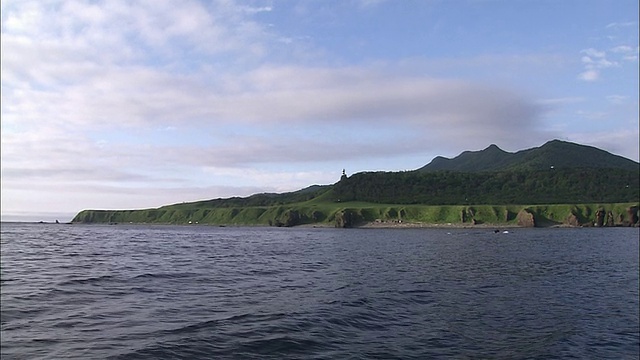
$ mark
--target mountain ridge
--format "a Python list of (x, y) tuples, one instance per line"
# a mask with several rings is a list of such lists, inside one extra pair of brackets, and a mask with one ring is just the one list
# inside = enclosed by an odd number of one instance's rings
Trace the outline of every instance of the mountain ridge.
[(493, 144), (482, 150), (476, 151), (464, 151), (454, 158), (436, 157), (428, 164), (416, 170), (420, 172), (447, 171), (474, 172), (522, 170), (540, 170), (554, 168), (614, 168), (632, 171), (639, 169), (639, 164), (632, 160), (595, 147), (555, 139), (547, 142), (541, 146), (517, 151), (512, 153), (500, 149), (497, 145)]

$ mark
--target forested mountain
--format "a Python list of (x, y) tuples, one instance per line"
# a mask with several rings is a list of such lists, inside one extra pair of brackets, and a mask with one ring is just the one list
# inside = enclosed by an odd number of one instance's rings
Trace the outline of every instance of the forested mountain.
[(640, 197), (640, 168), (638, 163), (596, 148), (553, 139), (540, 147), (509, 153), (494, 144), (481, 151), (466, 151), (452, 159), (437, 157), (431, 163), (417, 170), (401, 172), (365, 172), (343, 177), (337, 184), (321, 186), (316, 185), (293, 192), (277, 194), (273, 193), (256, 194), (252, 196), (210, 200), (174, 205), (181, 208), (222, 208), (283, 205), (316, 200), (332, 202), (346, 202), (355, 201), (375, 203), (442, 205), (493, 204), (535, 204), (636, 202)]
[(466, 151), (452, 159), (437, 157), (427, 165), (414, 171), (402, 172), (380, 172), (358, 173), (335, 184), (331, 192), (335, 201), (360, 201), (378, 203), (445, 205), (488, 204), (542, 204), (608, 202), (636, 202), (640, 197), (640, 168), (638, 163), (596, 148), (557, 140), (553, 140), (540, 147), (524, 150), (514, 153), (505, 152), (494, 144), (481, 151)]
[(419, 169), (420, 172), (431, 172), (444, 170), (462, 172), (505, 171), (517, 170), (522, 171), (573, 168), (611, 168), (638, 172), (639, 164), (626, 158), (618, 156), (597, 148), (558, 140), (552, 140), (539, 147), (519, 151), (515, 153), (511, 153), (504, 151), (494, 144), (481, 151), (466, 151), (452, 159), (437, 157), (427, 165)]

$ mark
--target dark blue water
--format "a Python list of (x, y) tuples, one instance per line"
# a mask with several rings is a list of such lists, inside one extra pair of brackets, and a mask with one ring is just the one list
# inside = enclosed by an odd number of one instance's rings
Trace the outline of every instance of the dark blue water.
[(638, 359), (639, 353), (638, 229), (514, 229), (508, 234), (494, 234), (492, 230), (253, 228), (225, 228), (198, 226), (100, 226), (21, 224), (1, 224), (1, 359), (73, 358), (152, 359), (160, 358), (325, 359), (399, 358), (404, 359), (452, 358), (541, 359)]

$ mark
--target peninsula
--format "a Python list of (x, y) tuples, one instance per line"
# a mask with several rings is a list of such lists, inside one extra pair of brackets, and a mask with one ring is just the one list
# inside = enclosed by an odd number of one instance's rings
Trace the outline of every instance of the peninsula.
[(482, 151), (466, 151), (452, 159), (437, 157), (420, 169), (402, 172), (363, 172), (348, 176), (344, 173), (337, 183), (330, 185), (316, 185), (290, 193), (265, 193), (244, 197), (235, 197), (169, 205), (151, 209), (127, 210), (83, 210), (74, 217), (71, 223), (109, 223), (183, 224), (289, 226), (308, 225), (344, 227), (409, 225), (414, 226), (514, 226), (529, 227), (552, 226), (639, 226), (640, 182), (640, 163), (592, 147), (553, 139), (540, 147), (509, 153), (492, 144)]

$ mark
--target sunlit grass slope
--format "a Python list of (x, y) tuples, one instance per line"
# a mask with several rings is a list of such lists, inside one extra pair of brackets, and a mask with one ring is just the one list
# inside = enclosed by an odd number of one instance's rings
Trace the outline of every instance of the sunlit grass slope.
[(86, 210), (81, 212), (73, 219), (73, 223), (127, 223), (150, 224), (196, 224), (250, 226), (292, 226), (310, 224), (334, 226), (342, 215), (348, 214), (350, 218), (348, 226), (355, 226), (365, 223), (410, 223), (447, 226), (452, 225), (464, 226), (485, 225), (518, 226), (517, 214), (524, 210), (534, 215), (538, 226), (569, 224), (572, 216), (582, 225), (591, 225), (597, 223), (598, 212), (606, 214), (611, 213), (615, 225), (628, 225), (630, 218), (630, 208), (637, 213), (638, 203), (586, 204), (515, 205), (402, 205), (355, 202), (340, 203), (316, 201), (309, 201), (283, 205), (244, 207), (190, 208), (185, 204), (173, 205), (155, 209), (131, 210)]

